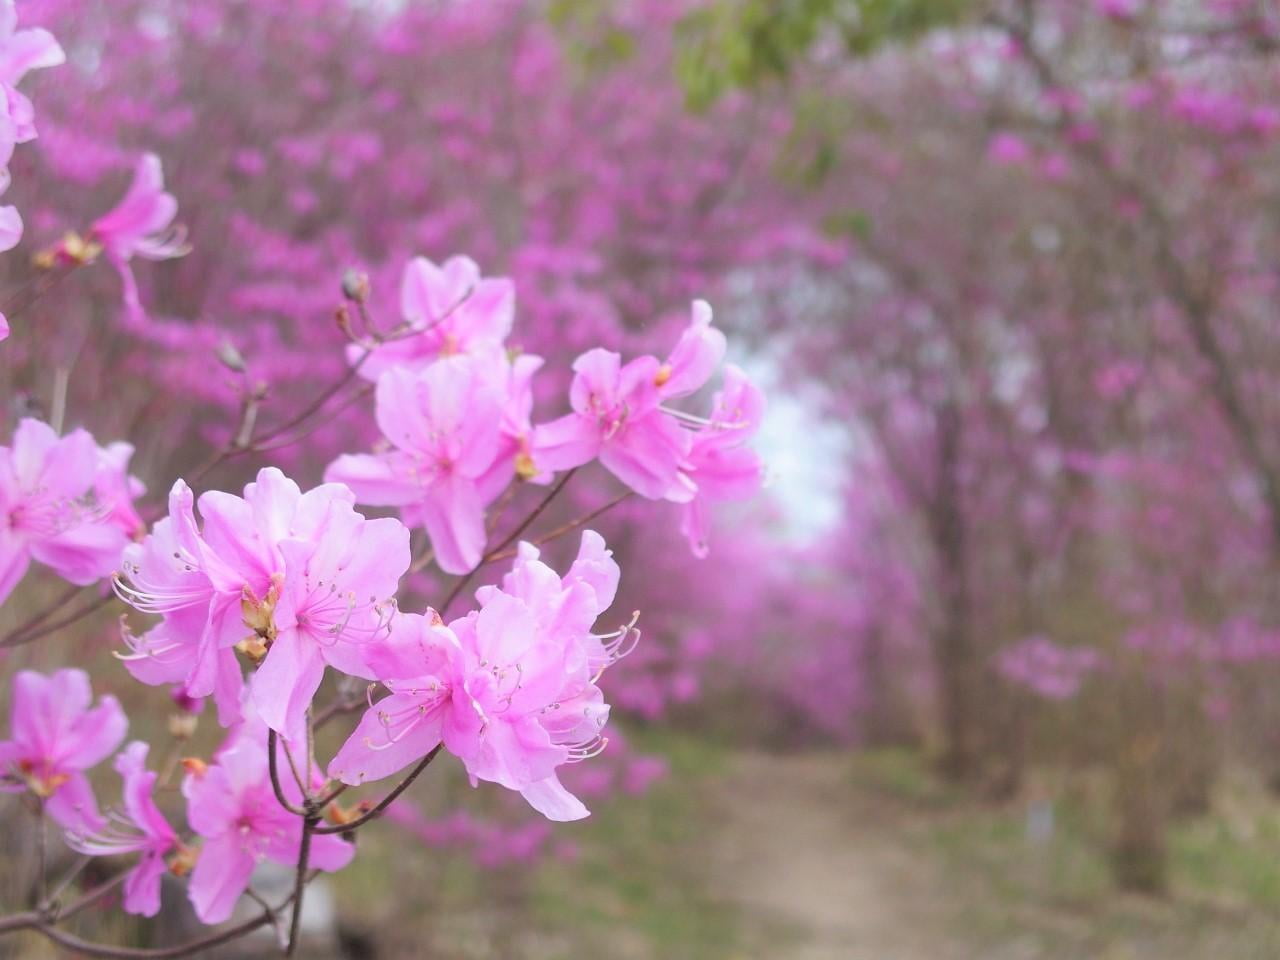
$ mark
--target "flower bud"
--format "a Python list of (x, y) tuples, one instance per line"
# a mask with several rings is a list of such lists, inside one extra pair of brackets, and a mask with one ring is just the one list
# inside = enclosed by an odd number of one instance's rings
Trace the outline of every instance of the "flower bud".
[(230, 340), (222, 340), (217, 349), (217, 355), (220, 362), (231, 371), (238, 373), (245, 373), (246, 365), (243, 356)]
[(198, 716), (190, 713), (171, 714), (168, 720), (168, 729), (171, 736), (177, 740), (186, 740), (191, 738), (195, 733), (198, 723)]
[(369, 295), (371, 287), (368, 274), (353, 268), (348, 268), (342, 276), (341, 287), (344, 297), (353, 302), (365, 302)]

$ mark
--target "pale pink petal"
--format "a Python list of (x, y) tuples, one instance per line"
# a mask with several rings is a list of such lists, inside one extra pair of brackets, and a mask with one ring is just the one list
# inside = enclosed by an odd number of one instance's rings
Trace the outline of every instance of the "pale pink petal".
[(668, 416), (656, 414), (628, 424), (614, 437), (602, 445), (599, 457), (601, 464), (634, 491), (649, 499), (662, 499), (676, 482), (681, 464), (690, 446), (689, 433)]
[(441, 741), (441, 719), (439, 711), (424, 711), (419, 708), (419, 698), (405, 694), (386, 697), (369, 709), (328, 766), (329, 777), (354, 785), (388, 777), (421, 759)]
[[(10, 206), (0, 207), (0, 252), (8, 251), (17, 246), (23, 235), (24, 223), (16, 207)], [(7, 322), (4, 328), (7, 336)]]
[(228, 833), (205, 840), (191, 877), (188, 891), (190, 899), (200, 920), (207, 924), (221, 923), (230, 917), (237, 902), (249, 883), (255, 864), (255, 858), (244, 847), (235, 833)]
[(86, 776), (78, 772), (72, 774), (63, 782), (46, 802), (46, 812), (52, 820), (67, 830), (82, 833), (95, 833), (105, 829), (107, 822), (100, 812), (92, 789)]
[(59, 760), (69, 767), (77, 769), (89, 769), (116, 751), (127, 733), (128, 721), (121, 706), (114, 696), (107, 695), (100, 698), (99, 705), (77, 717), (68, 735), (69, 742), (58, 753)]
[(264, 723), (289, 739), (302, 741), (305, 730), (305, 714), (323, 678), (325, 664), (315, 644), (302, 638), (297, 630), (286, 630), (277, 636), (251, 683), (251, 697)]
[(406, 472), (398, 471), (392, 458), (385, 456), (362, 454), (355, 455), (348, 454), (337, 457), (325, 470), (324, 478), (327, 483), (341, 483), (347, 485), (353, 492), (358, 502), (375, 506), (400, 506), (412, 503), (422, 498), (423, 492), (421, 481)]
[(680, 397), (693, 393), (706, 384), (722, 361), (726, 350), (726, 340), (723, 333), (711, 325), (712, 313), (709, 304), (702, 300), (694, 300), (691, 323), (678, 342), (662, 369), (664, 377), (659, 389), (663, 397)]
[(539, 468), (549, 470), (562, 470), (577, 467), (589, 462), (599, 455), (601, 447), (601, 431), (597, 422), (584, 416), (574, 413), (535, 427), (533, 442), (533, 458)]
[(441, 569), (448, 573), (463, 574), (475, 568), (482, 557), (486, 541), (483, 504), (474, 483), (464, 478), (449, 475), (432, 486), (429, 499), (422, 506), (423, 519)]
[(575, 821), (589, 816), (589, 812), (579, 799), (565, 789), (556, 776), (552, 776), (525, 787), (520, 792), (533, 808), (550, 820), (560, 822)]
[(10, 84), (17, 84), (28, 71), (42, 69), (60, 65), (65, 62), (65, 53), (51, 33), (41, 27), (17, 31), (0, 47), (0, 81)]
[(147, 851), (126, 878), (123, 890), (123, 909), (130, 914), (154, 918), (159, 912), (161, 901), (161, 881), (169, 869), (164, 858), (159, 852)]

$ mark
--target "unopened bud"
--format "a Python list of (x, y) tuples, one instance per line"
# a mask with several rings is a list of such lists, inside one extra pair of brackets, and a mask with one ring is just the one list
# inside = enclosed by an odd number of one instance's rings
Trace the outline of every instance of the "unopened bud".
[(353, 268), (349, 268), (344, 272), (341, 283), (342, 293), (348, 300), (361, 303), (366, 301), (369, 295), (371, 287), (368, 274)]
[(177, 740), (186, 740), (191, 738), (195, 733), (198, 723), (198, 716), (190, 713), (171, 714), (168, 719), (168, 729), (171, 736)]
[(245, 360), (235, 345), (228, 340), (222, 340), (217, 349), (217, 357), (224, 366), (236, 373), (244, 373), (246, 369)]

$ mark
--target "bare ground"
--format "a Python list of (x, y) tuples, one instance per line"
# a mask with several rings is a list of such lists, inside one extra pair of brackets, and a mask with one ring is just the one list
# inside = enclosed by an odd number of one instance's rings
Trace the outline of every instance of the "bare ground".
[(764, 955), (773, 960), (947, 960), (962, 957), (945, 932), (948, 896), (937, 868), (911, 853), (892, 830), (895, 815), (886, 801), (852, 787), (848, 766), (838, 755), (812, 754), (785, 756), (749, 753), (736, 757), (713, 791), (717, 827), (709, 841), (708, 882), (716, 895), (740, 908), (761, 942), (771, 942)]

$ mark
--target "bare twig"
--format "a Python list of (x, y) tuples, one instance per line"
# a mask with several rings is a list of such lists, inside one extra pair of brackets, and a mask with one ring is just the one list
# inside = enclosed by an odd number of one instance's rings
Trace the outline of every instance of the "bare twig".
[(481, 568), (494, 560), (498, 554), (517, 540), (520, 536), (547, 508), (573, 477), (579, 468), (574, 468), (567, 471), (556, 483), (549, 492), (522, 522), (499, 543), (484, 555), (477, 566), (460, 578), (448, 595), (440, 608), (441, 616), (445, 615), (453, 602), (461, 593)]
[(72, 613), (62, 618), (25, 631), (20, 628), (9, 633), (0, 642), (0, 647), (12, 647), (30, 643), (89, 616), (115, 599), (114, 593), (106, 593)]
[(269, 730), (267, 747), (268, 751), (268, 763), (269, 775), (274, 794), (281, 807), (294, 814), (301, 817), (307, 816), (307, 811), (292, 804), (286, 797), (279, 777), (277, 752), (278, 736), (275, 730)]
[(442, 748), (442, 744), (437, 744), (406, 777), (369, 812), (348, 823), (329, 826), (317, 826), (313, 832), (319, 835), (340, 834), (351, 832), (377, 818), (406, 790), (437, 756)]

